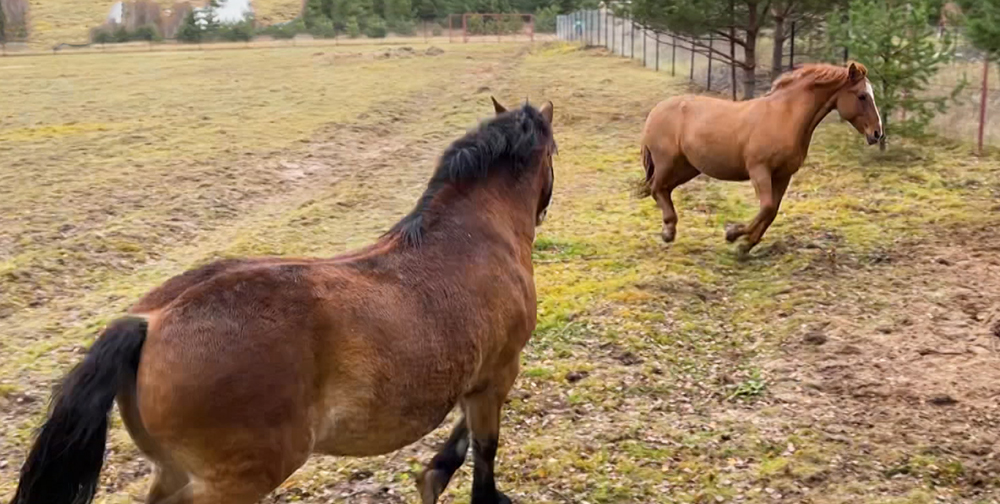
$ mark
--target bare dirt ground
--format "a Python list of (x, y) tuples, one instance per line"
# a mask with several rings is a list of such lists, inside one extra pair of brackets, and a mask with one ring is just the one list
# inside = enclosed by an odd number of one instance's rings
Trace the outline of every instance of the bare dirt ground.
[[(652, 202), (631, 199), (628, 184), (640, 174), (635, 143), (645, 114), (661, 98), (686, 91), (681, 83), (597, 51), (580, 51), (568, 46), (453, 46), (440, 55), (390, 53), (381, 48), (248, 50), (225, 57), (209, 54), (97, 55), (58, 60), (31, 58), (10, 69), (14, 107), (0, 111), (0, 488), (8, 496), (52, 383), (77, 360), (99, 328), (150, 287), (190, 267), (218, 257), (261, 254), (334, 255), (369, 242), (412, 206), (443, 147), (490, 112), (489, 94), (511, 103), (526, 97), (554, 100), (559, 151), (553, 209), (535, 244), (540, 321), (505, 413), (498, 469), (501, 487), (518, 502), (784, 502), (847, 503), (1000, 502), (1000, 234), (1000, 159), (971, 157), (968, 147), (933, 139), (896, 143), (887, 156), (864, 149), (853, 131), (833, 120), (823, 125), (774, 225), (752, 257), (743, 260), (721, 239), (724, 222), (751, 218), (757, 207), (749, 186), (697, 179), (678, 190), (679, 238), (670, 247), (658, 241), (659, 211)], [(448, 426), (401, 452), (369, 459), (315, 458), (269, 498), (269, 502), (416, 502), (412, 475), (448, 430)], [(115, 419), (99, 503), (141, 501), (151, 470)], [(467, 503), (471, 471), (465, 467), (442, 500)]]

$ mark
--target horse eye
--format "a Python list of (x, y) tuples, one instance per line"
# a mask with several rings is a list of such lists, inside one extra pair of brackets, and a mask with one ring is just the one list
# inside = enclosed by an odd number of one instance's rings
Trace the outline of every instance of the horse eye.
[(859, 100), (861, 101), (865, 101), (867, 98), (867, 94), (863, 94), (859, 96)]

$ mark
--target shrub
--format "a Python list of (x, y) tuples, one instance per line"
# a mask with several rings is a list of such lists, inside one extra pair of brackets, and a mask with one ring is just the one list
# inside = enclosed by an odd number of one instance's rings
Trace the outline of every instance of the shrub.
[(356, 17), (350, 17), (347, 22), (345, 29), (347, 33), (350, 38), (358, 38), (361, 34), (361, 30), (358, 21)]
[(534, 28), (536, 32), (548, 33), (552, 33), (556, 31), (556, 21), (559, 11), (557, 5), (553, 5), (546, 8), (538, 9), (535, 14), (535, 24)]
[(374, 18), (368, 22), (368, 25), (366, 31), (366, 35), (371, 38), (385, 38), (387, 34), (387, 29), (384, 21), (380, 18)]
[(476, 14), (474, 15), (470, 15), (467, 20), (467, 24), (466, 28), (468, 33), (472, 35), (480, 35), (485, 33), (485, 27), (483, 17), (480, 15)]
[(189, 43), (200, 43), (203, 38), (202, 28), (198, 25), (196, 16), (193, 10), (188, 12), (183, 23), (177, 33), (176, 37), (178, 41)]
[(131, 34), (131, 40), (153, 41), (157, 41), (162, 39), (156, 26), (147, 24), (139, 27)]
[(125, 27), (119, 27), (114, 31), (113, 36), (114, 42), (121, 43), (127, 42), (131, 40), (131, 34), (127, 31)]
[(115, 41), (114, 37), (109, 28), (102, 27), (91, 30), (91, 41), (96, 44), (103, 44), (114, 43)]
[(398, 35), (407, 36), (412, 36), (415, 32), (415, 27), (413, 22), (408, 20), (397, 20), (392, 23), (390, 27), (392, 32)]
[(523, 32), (524, 26), (523, 18), (518, 14), (510, 14), (504, 16), (503, 25), (503, 33), (512, 34), (517, 34)]
[(311, 28), (309, 28), (308, 33), (318, 38), (333, 38), (336, 34), (334, 23), (328, 18), (324, 17), (319, 17), (313, 20)]
[(432, 29), (432, 35), (435, 36), (440, 36), (443, 34), (443, 30), (441, 26), (437, 25), (434, 25)]
[(254, 32), (251, 24), (247, 22), (242, 22), (238, 23), (221, 25), (218, 31), (219, 37), (223, 40), (233, 42), (237, 42), (241, 41), (246, 42), (250, 41), (253, 37)]

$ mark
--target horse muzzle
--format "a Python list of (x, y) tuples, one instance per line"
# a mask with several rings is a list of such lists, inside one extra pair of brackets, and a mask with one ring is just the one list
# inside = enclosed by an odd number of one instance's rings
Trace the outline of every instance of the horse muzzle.
[(869, 146), (874, 145), (879, 142), (879, 141), (882, 136), (880, 131), (875, 131), (872, 133), (866, 135), (867, 142)]

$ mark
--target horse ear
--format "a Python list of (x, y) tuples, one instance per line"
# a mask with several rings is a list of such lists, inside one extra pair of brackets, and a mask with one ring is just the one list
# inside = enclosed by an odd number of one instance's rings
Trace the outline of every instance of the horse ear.
[(545, 118), (549, 124), (552, 124), (553, 118), (553, 103), (549, 100), (539, 111)]
[(496, 100), (495, 97), (491, 96), (491, 99), (494, 106), (495, 112), (498, 115), (503, 114), (501, 113), (507, 112), (507, 109)]
[(859, 67), (855, 62), (851, 62), (848, 70), (849, 72), (849, 79), (852, 83), (860, 80), (864, 78), (866, 73), (863, 69), (863, 67)]

